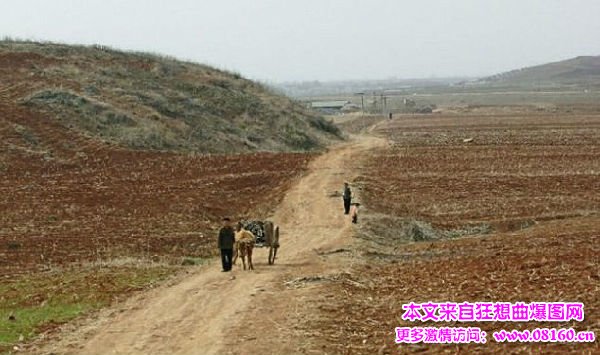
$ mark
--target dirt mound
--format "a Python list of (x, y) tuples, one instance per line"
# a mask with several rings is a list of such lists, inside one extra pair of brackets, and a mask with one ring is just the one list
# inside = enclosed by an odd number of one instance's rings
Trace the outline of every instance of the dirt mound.
[(444, 232), (433, 228), (429, 223), (408, 218), (376, 213), (370, 213), (367, 211), (363, 211), (359, 228), (360, 236), (362, 239), (374, 242), (377, 244), (390, 246), (413, 242), (438, 240), (444, 236)]
[(122, 52), (99, 46), (86, 47), (44, 43), (0, 41), (0, 100), (9, 105), (21, 104), (44, 115), (48, 119), (59, 122), (63, 127), (86, 133), (97, 139), (136, 149), (151, 149), (221, 153), (263, 151), (305, 151), (322, 149), (332, 140), (340, 140), (340, 133), (337, 127), (284, 96), (279, 95), (262, 85), (243, 78), (238, 74), (219, 70), (206, 66), (145, 53)]

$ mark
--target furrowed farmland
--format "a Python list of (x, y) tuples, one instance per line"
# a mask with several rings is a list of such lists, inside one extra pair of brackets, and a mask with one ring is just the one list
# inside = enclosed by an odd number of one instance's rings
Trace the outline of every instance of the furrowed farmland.
[(600, 204), (600, 182), (598, 175), (600, 168), (600, 117), (596, 115), (550, 115), (492, 116), (454, 116), (419, 118), (406, 118), (378, 127), (377, 132), (391, 138), (391, 147), (374, 155), (367, 164), (376, 173), (365, 176), (364, 181), (370, 188), (369, 192), (375, 197), (368, 201), (374, 209), (421, 219), (445, 228), (457, 228), (465, 225), (486, 223), (500, 228), (546, 220), (589, 215), (596, 213)]
[(150, 288), (184, 270), (179, 265), (202, 265), (215, 255), (217, 227), (222, 218), (263, 218), (273, 211), (291, 184), (304, 173), (314, 153), (259, 153), (220, 155), (203, 155), (129, 150), (102, 143), (63, 129), (33, 112), (0, 107), (6, 114), (0, 124), (3, 141), (1, 150), (0, 207), (0, 312), (2, 328), (0, 335), (0, 351), (10, 349), (19, 340), (50, 331), (76, 316), (123, 300), (134, 292)]
[[(290, 182), (304, 170), (312, 155), (306, 154), (261, 153), (223, 156), (194, 156), (169, 153), (136, 152), (100, 147), (96, 150), (80, 150), (78, 145), (78, 152), (70, 159), (46, 161), (35, 153), (14, 155), (14, 159), (3, 159), (4, 172), (0, 182), (2, 227), (0, 235), (2, 245), (0, 269), (5, 277), (29, 271), (46, 269), (77, 261), (99, 261), (128, 256), (153, 258), (190, 256), (205, 257), (214, 254), (214, 224), (223, 218), (259, 217), (266, 214), (276, 206)], [(14, 127), (4, 121), (5, 132)], [(5, 139), (5, 150), (10, 143)]]
[[(596, 114), (566, 114), (554, 115), (517, 112), (512, 114), (407, 116), (380, 122), (372, 132), (389, 140), (389, 145), (365, 155), (357, 165), (361, 172), (353, 183), (361, 189), (361, 199), (365, 206), (363, 223), (358, 230), (357, 248), (366, 260), (345, 276), (352, 282), (336, 282), (317, 288), (324, 293), (311, 308), (316, 315), (301, 325), (301, 330), (320, 329), (328, 340), (318, 343), (324, 353), (338, 354), (369, 353), (390, 354), (418, 352), (423, 353), (593, 353), (598, 351), (598, 343), (576, 344), (495, 343), (491, 339), (492, 332), (502, 329), (565, 328), (599, 331), (600, 303), (598, 299), (600, 240), (600, 117)], [(554, 302), (559, 299), (585, 303), (585, 320), (581, 322), (546, 323), (502, 322), (468, 323), (404, 321), (402, 305), (412, 302)], [(395, 344), (395, 327), (480, 327), (488, 333), (488, 344), (451, 345)]]

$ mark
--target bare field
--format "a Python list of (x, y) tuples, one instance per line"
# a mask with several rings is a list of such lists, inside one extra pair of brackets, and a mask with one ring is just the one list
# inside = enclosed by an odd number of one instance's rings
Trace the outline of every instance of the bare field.
[[(319, 290), (328, 298), (319, 298), (309, 307), (316, 315), (300, 330), (306, 332), (318, 330), (321, 347), (319, 353), (334, 354), (356, 354), (455, 353), (508, 354), (553, 353), (593, 354), (598, 351), (598, 343), (584, 344), (541, 344), (529, 343), (499, 344), (492, 340), (492, 331), (519, 329), (552, 328), (573, 328), (578, 331), (591, 330), (597, 334), (600, 330), (600, 303), (598, 299), (599, 218), (577, 218), (564, 221), (555, 221), (515, 233), (498, 234), (493, 236), (408, 244), (396, 251), (389, 250), (384, 260), (373, 258), (364, 265), (355, 267), (348, 282), (331, 283)], [(481, 323), (411, 322), (402, 320), (402, 304), (436, 302), (545, 302), (572, 301), (585, 303), (585, 318), (583, 322), (554, 323), (515, 323), (485, 322)], [(394, 344), (394, 327), (479, 327), (488, 333), (488, 344), (455, 345)]]
[(600, 158), (600, 116), (587, 115), (579, 116), (497, 116), (449, 116), (405, 117), (378, 125), (376, 132), (390, 138), (393, 143), (389, 148), (376, 153), (365, 162), (368, 173), (357, 181), (368, 187), (367, 203), (371, 209), (427, 221), (441, 227), (459, 227), (466, 224), (508, 224), (512, 221), (530, 220), (537, 221), (596, 214), (600, 205)]
[(274, 210), (291, 184), (306, 171), (307, 164), (316, 155), (300, 153), (264, 153), (221, 155), (194, 155), (177, 153), (132, 151), (98, 141), (68, 130), (44, 116), (21, 107), (0, 104), (0, 236), (0, 353), (22, 345), (36, 335), (51, 330), (81, 314), (110, 305), (136, 291), (152, 287), (181, 269), (182, 260), (196, 264), (216, 254), (216, 230), (223, 216), (265, 218)]
[[(106, 306), (134, 291), (153, 287), (177, 269), (167, 264), (187, 256), (204, 257), (213, 255), (215, 226), (222, 215), (266, 217), (283, 200), (276, 213), (286, 232), (286, 249), (297, 253), (265, 272), (248, 273), (233, 279), (222, 279), (216, 269), (206, 268), (180, 285), (183, 291), (175, 298), (167, 288), (152, 302), (190, 303), (174, 319), (168, 310), (164, 315), (174, 324), (171, 341), (187, 331), (195, 335), (199, 328), (180, 327), (187, 321), (207, 317), (188, 297), (189, 287), (207, 300), (229, 301), (215, 296), (227, 289), (234, 302), (229, 303), (233, 324), (221, 311), (222, 305), (210, 307), (211, 324), (236, 333), (233, 354), (293, 352), (334, 354), (455, 353), (594, 353), (598, 344), (497, 344), (489, 339), (486, 345), (450, 346), (394, 345), (394, 327), (422, 325), (401, 320), (403, 303), (442, 301), (465, 302), (568, 301), (585, 303), (585, 321), (580, 323), (466, 323), (459, 326), (478, 326), (488, 331), (550, 327), (600, 331), (598, 247), (600, 224), (600, 114), (578, 112), (557, 114), (495, 110), (485, 113), (398, 115), (392, 121), (373, 116), (339, 121), (348, 132), (378, 135), (386, 140), (363, 136), (354, 143), (314, 160), (314, 154), (256, 154), (213, 156), (131, 151), (80, 136), (25, 108), (1, 106), (0, 132), (4, 139), (0, 147), (0, 192), (7, 198), (0, 203), (0, 269), (5, 276), (0, 283), (0, 324), (11, 333), (0, 335), (2, 344), (15, 344), (23, 333), (26, 340), (84, 312)], [(350, 222), (337, 215), (335, 191), (344, 178), (350, 179), (363, 207), (355, 239)], [(144, 323), (133, 321), (123, 338), (136, 341), (136, 334), (150, 335)], [(214, 341), (221, 338), (221, 331), (198, 338), (215, 353)], [(308, 175), (290, 191), (293, 181), (308, 171)], [(145, 319), (148, 309), (130, 310)], [(272, 339), (256, 338), (258, 328)], [(404, 238), (419, 234), (420, 243)], [(140, 259), (160, 262), (134, 264)], [(415, 221), (408, 235), (404, 227)], [(143, 346), (167, 345), (151, 341)], [(5, 319), (15, 313), (16, 323)], [(105, 336), (113, 338), (109, 324)]]
[[(196, 156), (172, 153), (130, 151), (103, 145), (72, 133), (74, 138), (66, 139), (69, 133), (50, 123), (38, 123), (44, 118), (35, 116), (13, 121), (9, 115), (0, 124), (4, 138), (0, 153), (4, 169), (0, 181), (0, 193), (4, 197), (0, 203), (0, 269), (5, 276), (28, 271), (42, 270), (72, 262), (109, 259), (122, 256), (168, 257), (189, 255), (205, 257), (213, 253), (215, 238), (213, 234), (219, 220), (226, 215), (236, 218), (246, 216), (263, 217), (275, 207), (291, 181), (302, 172), (313, 155), (265, 153), (219, 156)], [(28, 142), (15, 129), (15, 124), (31, 121), (29, 134), (41, 143), (36, 145), (40, 151), (27, 150)]]
[[(321, 294), (310, 308), (314, 313), (309, 323), (301, 323), (300, 331), (307, 334), (320, 333), (317, 352), (330, 354), (469, 353), (593, 353), (598, 351), (598, 344), (500, 344), (492, 341), (491, 332), (503, 329), (568, 328), (600, 332), (599, 279), (600, 195), (600, 115), (588, 114), (559, 115), (514, 113), (501, 115), (450, 115), (404, 116), (378, 124), (372, 131), (390, 140), (390, 145), (361, 157), (361, 175), (353, 182), (364, 205), (357, 243), (363, 262), (356, 262), (346, 277), (351, 281), (330, 283), (315, 290)], [(571, 301), (585, 303), (585, 320), (580, 323), (466, 323), (462, 324), (413, 323), (402, 320), (402, 304), (417, 302), (462, 302)], [(394, 328), (404, 326), (479, 326), (488, 333), (488, 343), (484, 345), (395, 345)], [(402, 228), (405, 221), (418, 221), (439, 234), (479, 227), (462, 238), (460, 234), (417, 242), (401, 241)]]

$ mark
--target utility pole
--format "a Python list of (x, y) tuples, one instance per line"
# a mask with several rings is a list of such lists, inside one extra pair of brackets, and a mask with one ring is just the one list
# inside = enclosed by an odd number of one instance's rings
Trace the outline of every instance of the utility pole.
[(383, 96), (383, 101), (384, 111), (384, 115), (386, 114), (387, 110), (387, 96)]
[(361, 104), (362, 114), (364, 117), (364, 92), (357, 92), (359, 93), (355, 93), (355, 95), (360, 95), (361, 97)]
[(377, 107), (377, 96), (375, 91), (373, 91), (372, 94), (373, 107), (373, 111), (371, 112), (376, 113)]

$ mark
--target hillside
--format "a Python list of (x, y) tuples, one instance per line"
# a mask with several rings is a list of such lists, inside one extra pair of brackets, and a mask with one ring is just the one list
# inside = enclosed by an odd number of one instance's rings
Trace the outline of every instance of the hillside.
[[(82, 133), (93, 139), (130, 148), (189, 151), (213, 153), (264, 151), (301, 151), (322, 149), (331, 139), (339, 139), (339, 130), (322, 118), (306, 111), (303, 106), (285, 97), (274, 93), (262, 85), (243, 78), (239, 74), (226, 72), (202, 65), (146, 53), (123, 52), (100, 46), (91, 47), (44, 43), (0, 41), (0, 103), (4, 106), (3, 111), (14, 109), (34, 112), (71, 132)], [(17, 130), (26, 135), (29, 127), (21, 122), (13, 122)], [(30, 137), (35, 140), (42, 137)]]
[(484, 78), (478, 82), (482, 83), (510, 85), (600, 85), (600, 56), (581, 56), (572, 59), (519, 69)]

